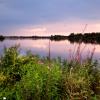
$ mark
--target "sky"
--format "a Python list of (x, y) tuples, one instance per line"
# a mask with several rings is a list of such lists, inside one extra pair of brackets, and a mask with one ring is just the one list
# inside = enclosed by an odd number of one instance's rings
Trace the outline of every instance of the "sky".
[(100, 32), (100, 9), (100, 0), (0, 0), (0, 34), (3, 35), (51, 35), (58, 34), (67, 35), (70, 33), (75, 32), (77, 33), (82, 32), (82, 31), (87, 23), (88, 25), (85, 31), (86, 32)]

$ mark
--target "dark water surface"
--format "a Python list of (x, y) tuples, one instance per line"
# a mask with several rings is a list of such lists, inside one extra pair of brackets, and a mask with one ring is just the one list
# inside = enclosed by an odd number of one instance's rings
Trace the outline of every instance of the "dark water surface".
[[(17, 40), (5, 40), (1, 42), (0, 43), (0, 54), (2, 54), (5, 46), (8, 47), (15, 46), (13, 45), (20, 44), (20, 52), (21, 54), (25, 54), (26, 51), (31, 50), (33, 54), (37, 54), (41, 56), (42, 57), (44, 56), (45, 57), (49, 55), (49, 42), (50, 44), (50, 54), (52, 58), (58, 57), (70, 59), (71, 57), (76, 55), (76, 52), (79, 45), (80, 44), (76, 43), (71, 44), (68, 40), (56, 41), (51, 41), (47, 39), (48, 40), (44, 39), (46, 40), (39, 39), (41, 40), (34, 40), (28, 39), (24, 40), (26, 39), (20, 40), (21, 39)], [(100, 45), (92, 44), (86, 44), (82, 43), (80, 46), (80, 51), (82, 55), (82, 58), (84, 58), (91, 55), (91, 54), (94, 50), (94, 53), (93, 58), (99, 60), (100, 60)]]

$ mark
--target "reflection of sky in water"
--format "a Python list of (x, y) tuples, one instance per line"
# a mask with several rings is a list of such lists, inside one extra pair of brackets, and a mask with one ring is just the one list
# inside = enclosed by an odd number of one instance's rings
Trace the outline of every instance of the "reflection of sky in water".
[[(49, 40), (5, 40), (2, 42), (0, 42), (0, 55), (3, 51), (4, 46), (8, 47), (12, 46), (16, 44), (20, 44), (20, 48), (21, 54), (25, 54), (25, 52), (29, 50), (32, 51), (33, 54), (37, 54), (41, 56), (48, 56), (49, 52)], [(51, 41), (50, 44), (51, 44), (50, 47), (51, 57), (59, 57), (57, 56), (64, 58), (68, 58), (72, 55), (75, 55), (75, 53), (77, 50), (78, 44), (74, 43), (75, 44), (70, 44), (70, 41), (69, 43), (66, 39), (65, 41)], [(95, 52), (94, 57), (95, 59), (99, 59), (100, 57), (100, 45), (84, 44), (82, 43), (80, 47), (81, 47), (80, 50), (82, 53), (82, 58), (84, 58), (91, 54), (92, 50), (93, 52), (94, 46), (95, 48)]]

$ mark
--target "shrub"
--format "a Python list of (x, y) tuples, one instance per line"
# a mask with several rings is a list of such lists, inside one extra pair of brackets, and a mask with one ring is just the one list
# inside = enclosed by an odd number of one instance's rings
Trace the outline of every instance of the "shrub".
[(9, 48), (6, 48), (4, 53), (0, 60), (0, 99), (4, 99), (2, 98), (6, 96), (7, 100), (76, 100), (82, 100), (86, 99), (91, 100), (95, 100), (100, 98), (100, 70), (99, 70), (95, 67), (98, 66), (97, 62), (90, 61), (90, 58), (88, 61), (88, 59), (82, 63), (78, 62), (80, 61), (71, 60), (70, 62), (65, 60), (62, 61), (60, 58), (54, 59), (49, 60), (45, 58), (39, 58), (38, 56), (34, 56), (30, 53), (29, 53), (25, 56), (21, 56), (17, 50), (17, 47), (13, 47)]

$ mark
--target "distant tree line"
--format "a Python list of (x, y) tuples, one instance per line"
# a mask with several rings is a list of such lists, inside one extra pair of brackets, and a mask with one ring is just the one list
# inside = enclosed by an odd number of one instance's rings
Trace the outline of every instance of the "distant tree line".
[(98, 44), (99, 43), (100, 45), (100, 33), (98, 32), (95, 32), (91, 33), (83, 33), (85, 34), (80, 33), (76, 34), (72, 33), (68, 36), (68, 40), (73, 43), (74, 42), (80, 42), (89, 43), (93, 43)]
[(59, 35), (43, 36), (4, 36), (0, 35), (0, 41), (3, 41), (5, 39), (49, 39), (53, 41), (68, 40), (72, 43), (76, 42), (79, 43), (79, 42), (90, 43), (100, 44), (100, 32), (94, 32), (90, 33), (86, 33), (82, 34), (83, 33), (76, 33), (78, 34), (74, 33), (71, 33), (69, 36)]
[(0, 41), (2, 41), (6, 38), (4, 36), (0, 35)]
[(50, 40), (60, 41), (61, 40), (66, 40), (67, 38), (67, 36), (59, 35), (51, 35), (50, 38)]

